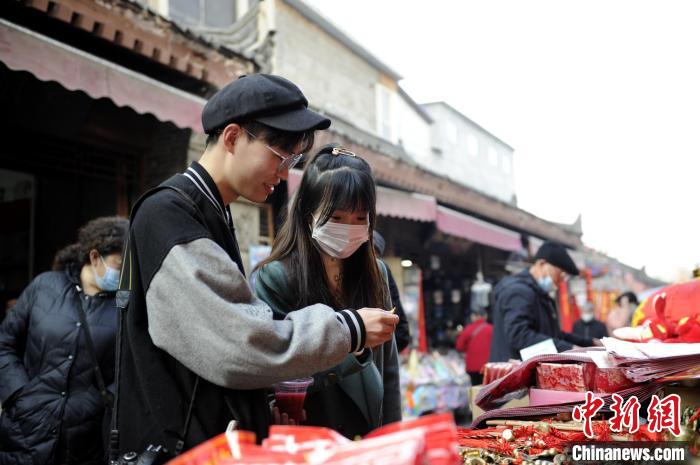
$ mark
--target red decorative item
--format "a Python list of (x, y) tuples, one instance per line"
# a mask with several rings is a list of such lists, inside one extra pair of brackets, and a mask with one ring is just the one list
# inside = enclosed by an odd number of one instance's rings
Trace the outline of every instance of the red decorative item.
[(670, 333), (669, 329), (664, 322), (664, 321), (657, 318), (654, 318), (651, 322), (649, 327), (655, 339), (663, 341), (669, 338)]
[(680, 318), (676, 324), (667, 317), (667, 296), (665, 292), (655, 295), (652, 299), (652, 306), (656, 314), (656, 318), (652, 319), (649, 327), (652, 333), (655, 338), (665, 342), (680, 342), (691, 343), (700, 342), (700, 314), (690, 315)]
[(589, 384), (590, 389), (597, 393), (615, 393), (629, 388), (635, 385), (636, 383), (626, 377), (623, 368), (600, 368), (592, 364), (585, 364), (593, 367), (592, 384)]
[(674, 335), (676, 332), (676, 324), (666, 317), (666, 306), (667, 300), (665, 291), (664, 292), (655, 296), (653, 302), (653, 306), (656, 314), (659, 321), (663, 326), (665, 330), (667, 335)]
[[(632, 325), (637, 326), (656, 318), (666, 325), (666, 329), (675, 336), (676, 330), (675, 325), (686, 316), (695, 319), (700, 315), (700, 279), (695, 279), (688, 282), (670, 285), (654, 293), (639, 306), (634, 315)], [(700, 340), (692, 342), (700, 342)]]
[(536, 371), (537, 381), (537, 387), (541, 389), (545, 389), (561, 391), (586, 392), (586, 383), (584, 377), (584, 364), (541, 363), (537, 367)]
[(692, 331), (694, 327), (698, 326), (698, 323), (696, 319), (689, 316), (686, 316), (679, 320), (677, 327), (677, 331), (680, 336), (683, 336), (687, 334)]
[(688, 316), (682, 318), (677, 325), (678, 341), (686, 343), (696, 343), (700, 342), (700, 314), (696, 314), (694, 317)]
[(507, 362), (487, 362), (482, 369), (483, 377), (482, 383), (485, 385), (490, 383), (507, 375), (521, 364), (519, 361), (511, 361)]
[(570, 297), (567, 280), (562, 280), (559, 285), (559, 303), (560, 325), (562, 331), (568, 332), (572, 331), (574, 322), (578, 319), (578, 315), (574, 316), (569, 297)]

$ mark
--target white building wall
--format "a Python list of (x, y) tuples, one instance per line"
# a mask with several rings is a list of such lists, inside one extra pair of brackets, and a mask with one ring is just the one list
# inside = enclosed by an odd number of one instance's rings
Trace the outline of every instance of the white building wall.
[(405, 150), (415, 158), (426, 157), (430, 149), (430, 126), (398, 92), (398, 84), (281, 0), (275, 0), (275, 46), (272, 63), (272, 72), (284, 76), (296, 83), (306, 95), (311, 105), (344, 120), (360, 129), (379, 136), (394, 144), (401, 142)]
[(397, 94), (397, 109), (396, 113), (397, 127), (397, 133), (395, 143), (403, 146), (404, 150), (415, 160), (420, 163), (428, 161), (430, 156), (430, 149), (431, 125), (423, 118), (418, 113), (406, 100)]
[(467, 119), (446, 104), (439, 102), (423, 106), (434, 120), (431, 130), (431, 151), (427, 166), (434, 171), (462, 184), (509, 203), (515, 202), (515, 188), (513, 164), (513, 150), (508, 146), (492, 135)]
[(284, 76), (298, 85), (307, 97), (311, 105), (341, 117), (359, 128), (376, 134), (376, 113), (375, 86), (380, 80), (380, 72), (374, 68), (320, 28), (280, 0), (270, 0), (275, 2), (276, 13), (275, 18), (276, 33), (272, 72)]
[[(417, 161), (427, 160), (430, 150), (430, 125), (400, 93), (397, 82), (376, 68), (337, 39), (282, 0), (265, 0), (260, 6), (257, 41), (261, 42), (273, 30), (271, 54), (269, 58), (270, 72), (286, 77), (299, 86), (309, 100), (311, 106), (333, 117), (340, 117), (348, 123), (362, 130), (378, 136), (393, 144), (402, 145), (405, 151)], [(169, 0), (141, 0), (162, 14), (167, 14)], [(249, 7), (249, 0), (235, 0), (239, 15)], [(224, 31), (214, 38), (224, 44), (228, 41)], [(211, 36), (213, 31), (206, 31)]]

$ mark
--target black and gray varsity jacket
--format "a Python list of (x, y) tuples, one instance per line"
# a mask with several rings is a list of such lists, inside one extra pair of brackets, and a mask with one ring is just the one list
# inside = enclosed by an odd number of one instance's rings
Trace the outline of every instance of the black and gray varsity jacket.
[(278, 381), (303, 377), (339, 364), (347, 354), (361, 349), (365, 339), (363, 322), (354, 310), (335, 311), (324, 305), (315, 305), (291, 313), (283, 321), (274, 321), (269, 307), (254, 296), (245, 277), (228, 207), (224, 205), (215, 184), (205, 169), (195, 162), (184, 174), (175, 175), (163, 184), (183, 190), (189, 199), (172, 189), (161, 189), (144, 199), (131, 218), (132, 288), (124, 331), (119, 399), (120, 452), (141, 451), (149, 444), (160, 444), (172, 451), (181, 434), (197, 377), (199, 378), (190, 427), (184, 440), (186, 449), (223, 432), (231, 419), (238, 420), (241, 429), (255, 431), (259, 438), (266, 436), (270, 418), (265, 388)]

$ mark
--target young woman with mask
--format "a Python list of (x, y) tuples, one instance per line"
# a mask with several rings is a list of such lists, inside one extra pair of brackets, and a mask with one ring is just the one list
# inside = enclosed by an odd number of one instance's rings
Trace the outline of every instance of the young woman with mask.
[(53, 271), (40, 274), (26, 288), (0, 327), (0, 401), (3, 407), (0, 422), (0, 463), (65, 464), (98, 464), (104, 461), (101, 432), (105, 403), (109, 401), (109, 393), (102, 393), (93, 356), (96, 360), (104, 385), (108, 387), (113, 382), (116, 322), (115, 292), (118, 287), (123, 245), (128, 231), (128, 221), (118, 217), (104, 217), (90, 221), (78, 231), (78, 242), (59, 251), (54, 260)]
[[(308, 305), (323, 303), (335, 309), (371, 307), (391, 308), (384, 265), (376, 257), (371, 240), (376, 218), (375, 206), (376, 200), (375, 183), (368, 163), (354, 153), (335, 145), (329, 145), (321, 149), (307, 164), (299, 187), (291, 199), (286, 218), (274, 243), (270, 256), (259, 265), (255, 285), (257, 296), (269, 304), (276, 318), (281, 319), (289, 312)], [(332, 428), (349, 438), (365, 434), (378, 426), (402, 419), (396, 345), (393, 339), (387, 343), (361, 353), (351, 354), (338, 366), (328, 371), (316, 374), (305, 401), (307, 424)]]

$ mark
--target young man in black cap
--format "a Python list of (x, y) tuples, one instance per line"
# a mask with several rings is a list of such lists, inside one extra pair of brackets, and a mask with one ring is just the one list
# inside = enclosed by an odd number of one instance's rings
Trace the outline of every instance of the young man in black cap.
[(549, 293), (557, 289), (560, 282), (568, 275), (578, 275), (578, 270), (564, 246), (553, 242), (545, 242), (535, 255), (535, 263), (528, 269), (500, 281), (494, 290), (495, 296), (493, 311), (493, 321), (494, 327), (489, 360), (494, 362), (520, 358), (520, 350), (534, 344), (551, 338), (559, 352), (571, 349), (575, 346), (590, 346), (597, 342), (590, 338), (586, 338), (573, 334), (562, 332), (559, 323), (557, 306)]
[(208, 135), (206, 152), (183, 173), (174, 176), (136, 205), (132, 212), (131, 259), (129, 274), (133, 279), (124, 329), (118, 409), (120, 453), (141, 452), (150, 444), (163, 446), (172, 455), (223, 432), (230, 420), (237, 420), (240, 428), (256, 432), (259, 439), (267, 435), (270, 417), (265, 388), (278, 381), (304, 377), (339, 364), (349, 352), (356, 353), (389, 340), (399, 317), (378, 309), (345, 310), (337, 313), (325, 305), (315, 305), (292, 313), (283, 321), (274, 321), (269, 307), (254, 297), (246, 280), (228, 205), (239, 197), (262, 203), (312, 145), (315, 130), (329, 128), (330, 120), (308, 109), (306, 98), (292, 82), (277, 76), (259, 74), (242, 77), (222, 88), (207, 102), (202, 115), (203, 128)]

